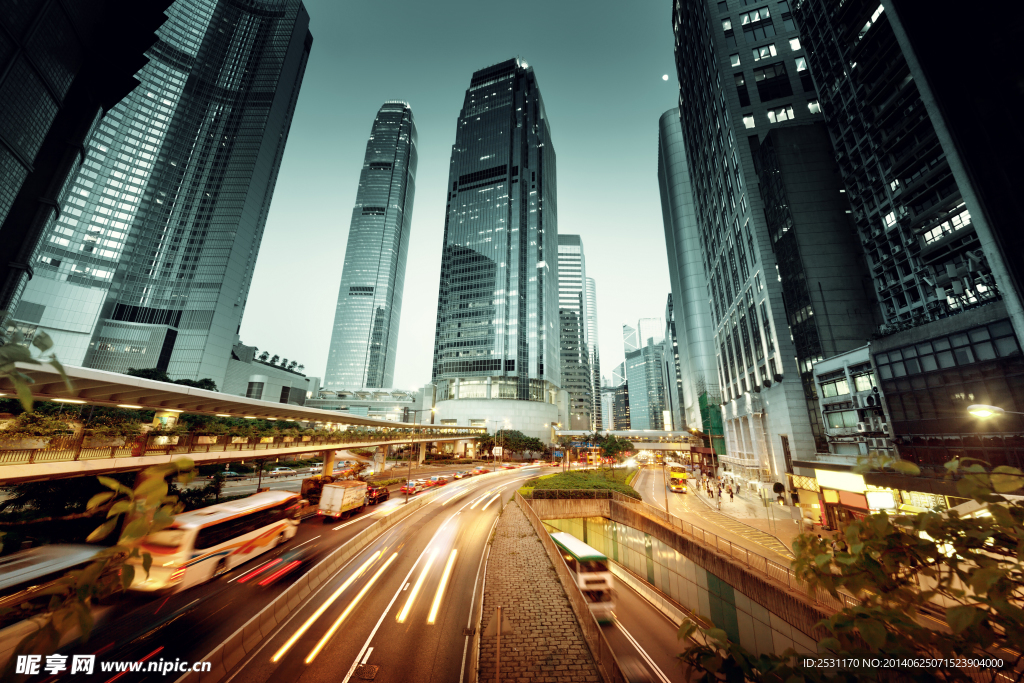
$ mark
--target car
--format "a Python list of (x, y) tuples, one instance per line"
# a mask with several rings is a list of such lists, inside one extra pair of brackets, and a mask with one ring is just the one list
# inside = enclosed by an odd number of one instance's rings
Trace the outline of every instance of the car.
[(294, 470), (290, 468), (282, 467), (278, 467), (270, 470), (269, 475), (272, 479), (273, 478), (284, 476), (290, 476), (295, 474)]
[(315, 463), (310, 466), (310, 470), (312, 474), (321, 474), (323, 471), (323, 463)]
[(418, 493), (423, 488), (417, 480), (413, 480), (413, 481), (403, 484), (400, 490), (402, 494), (412, 495)]
[(436, 475), (430, 478), (433, 486), (442, 486), (447, 484), (449, 480), (447, 476), (443, 475)]
[(226, 470), (219, 473), (223, 479), (228, 481), (233, 480), (239, 480), (244, 479), (248, 476), (234, 471)]
[(510, 464), (504, 464), (499, 467), (502, 469), (510, 470), (514, 469), (517, 469), (516, 465)]
[(368, 483), (366, 495), (368, 504), (376, 504), (388, 500), (390, 495), (389, 490), (385, 487), (379, 487)]

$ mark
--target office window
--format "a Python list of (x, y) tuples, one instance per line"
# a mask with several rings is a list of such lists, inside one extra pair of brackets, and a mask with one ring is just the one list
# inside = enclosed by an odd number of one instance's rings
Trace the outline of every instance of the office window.
[(794, 119), (794, 111), (791, 105), (788, 105), (775, 109), (768, 110), (767, 115), (770, 123), (777, 123)]
[(850, 393), (848, 383), (846, 379), (844, 379), (821, 384), (821, 388), (822, 396), (826, 398), (847, 395)]
[(741, 106), (750, 106), (751, 102), (747, 88), (745, 84), (745, 78), (742, 72), (735, 74), (734, 80), (739, 100)]
[(807, 69), (805, 57), (799, 57), (795, 59), (795, 63), (797, 72), (803, 71)]
[(801, 49), (799, 38), (794, 38), (789, 40), (789, 43), (791, 51), (795, 51)]
[(874, 375), (870, 373), (859, 375), (854, 377), (855, 388), (857, 392), (870, 391), (875, 385)]
[(821, 112), (821, 109), (818, 100), (810, 100), (807, 104), (810, 114), (816, 114)]
[(755, 48), (752, 51), (753, 60), (756, 62), (767, 58), (776, 56), (777, 53), (775, 44), (770, 44), (768, 45)]
[(736, 67), (740, 66), (740, 58), (739, 54), (731, 54), (730, 57), (730, 62), (732, 67)]
[(760, 99), (764, 102), (792, 95), (793, 91), (787, 75), (784, 63), (780, 62), (754, 70), (754, 77)]
[(745, 25), (757, 22), (765, 19), (770, 16), (769, 7), (763, 7), (756, 10), (742, 14), (740, 17), (741, 25)]
[(829, 428), (853, 428), (857, 427), (857, 411), (837, 411), (833, 412), (826, 412), (825, 415), (827, 419)]
[(732, 23), (730, 18), (726, 18), (721, 21), (722, 25), (723, 31), (727, 31), (732, 29)]
[(717, 2), (718, 10), (720, 13), (724, 13), (728, 11), (728, 6), (727, 2), (723, 1), (723, 2)]
[(754, 114), (743, 114), (743, 123), (746, 129), (755, 128)]

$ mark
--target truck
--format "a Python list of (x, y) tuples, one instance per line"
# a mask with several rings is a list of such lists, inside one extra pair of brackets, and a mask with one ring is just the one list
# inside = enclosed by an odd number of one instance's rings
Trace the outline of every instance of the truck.
[(339, 481), (323, 485), (322, 491), (317, 514), (323, 517), (325, 522), (343, 517), (350, 513), (356, 514), (367, 505), (367, 486), (365, 482), (359, 481)]

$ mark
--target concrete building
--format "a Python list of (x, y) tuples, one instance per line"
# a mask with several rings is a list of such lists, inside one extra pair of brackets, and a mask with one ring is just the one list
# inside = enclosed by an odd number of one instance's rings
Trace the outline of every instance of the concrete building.
[(614, 399), (612, 415), (612, 424), (611, 428), (617, 430), (631, 429), (629, 388), (627, 382), (615, 387), (613, 393)]
[(588, 429), (592, 426), (593, 406), (592, 370), (590, 365), (588, 305), (587, 300), (585, 254), (580, 236), (559, 234), (558, 239), (558, 264), (561, 382), (563, 389), (569, 393), (570, 409), (569, 425), (571, 429)]
[(294, 405), (307, 405), (307, 393), (315, 387), (311, 385), (310, 379), (296, 369), (270, 363), (256, 357), (257, 348), (239, 343), (233, 345), (225, 378), (220, 388), (223, 393), (259, 400), (271, 401)]
[(636, 329), (624, 324), (623, 333), (625, 356), (624, 368), (627, 380), (629, 396), (629, 429), (658, 430), (664, 429), (666, 403), (663, 364), (663, 340), (664, 327), (660, 319), (646, 318), (639, 321)]
[(567, 394), (561, 388), (558, 300), (558, 256), (555, 157), (550, 128), (534, 70), (516, 58), (474, 72), (458, 120), (446, 193), (446, 210), (432, 376), (436, 389), (437, 420), (442, 424), (494, 423), (549, 441), (552, 424), (569, 423)]
[[(1021, 411), (1024, 380), (1020, 358), (1024, 319), (1021, 303), (1021, 204), (1019, 200), (1021, 137), (1006, 133), (1019, 128), (1021, 90), (1004, 85), (1018, 78), (1017, 38), (1011, 22), (994, 21), (978, 8), (929, 4), (916, 0), (850, 1), (838, 8), (819, 0), (805, 0), (795, 12), (840, 169), (884, 320), (870, 349), (891, 420), (890, 426), (900, 457), (919, 463), (925, 472), (918, 482), (906, 482), (895, 475), (871, 474), (901, 479), (896, 488), (934, 495), (956, 496), (952, 482), (941, 482), (944, 462), (965, 454), (997, 464), (1024, 466), (1020, 445), (1024, 425), (1015, 414), (984, 421), (966, 415), (969, 403), (994, 404), (1008, 411)], [(941, 14), (955, 11), (957, 33), (986, 44), (985, 70), (935, 43)]]
[(368, 140), (351, 220), (324, 382), (325, 389), (330, 390), (389, 387), (393, 384), (398, 334), (415, 188), (417, 132), (411, 108), (405, 102), (386, 102), (376, 114)]
[(723, 456), (726, 452), (721, 410), (721, 397), (716, 360), (713, 322), (710, 305), (710, 287), (704, 271), (700, 232), (678, 106), (662, 114), (659, 123), (658, 158), (658, 175), (672, 294), (672, 314), (676, 332), (676, 351), (681, 382), (680, 423), (707, 434), (716, 453)]
[(305, 404), (308, 407), (345, 412), (361, 416), (408, 423), (430, 424), (430, 410), (432, 406), (432, 388), (429, 384), (426, 390), (409, 391), (394, 389), (371, 389), (334, 391), (322, 390), (316, 398), (308, 399)]
[[(831, 150), (827, 138), (812, 132), (821, 112), (807, 101), (816, 97), (788, 2), (759, 7), (699, 0), (684, 0), (673, 7), (681, 125), (714, 328), (727, 446), (720, 460), (725, 471), (756, 473), (758, 487), (785, 481), (795, 455), (815, 453), (823, 439), (820, 427), (815, 428), (816, 398), (812, 393), (811, 368), (817, 360), (863, 344), (864, 336), (845, 348), (841, 334), (829, 334), (828, 322), (852, 315), (854, 326), (871, 320), (866, 291), (857, 294), (845, 285), (852, 272), (846, 259), (838, 269), (814, 268), (839, 253), (851, 229), (837, 170), (824, 164)], [(766, 159), (760, 148), (766, 142), (774, 152), (771, 188), (759, 171)], [(774, 248), (782, 241), (796, 246), (788, 252), (799, 257), (780, 259)], [(797, 290), (805, 288), (802, 307), (790, 302), (787, 287)], [(780, 182), (791, 205), (788, 214), (778, 202)], [(808, 333), (801, 337), (789, 328), (802, 324)], [(782, 130), (796, 127), (811, 132), (784, 134)]]
[(91, 136), (110, 124), (102, 117), (139, 85), (136, 73), (147, 67), (157, 31), (166, 20), (170, 0), (139, 3), (122, 0), (78, 0), (71, 8), (59, 3), (4, 3), (0, 10), (0, 29), (5, 46), (0, 57), (0, 100), (7, 114), (0, 126), (0, 311), (16, 311), (26, 284), (42, 266), (36, 259), (40, 240), (58, 218), (58, 211), (73, 189), (67, 180), (80, 172)]
[(222, 385), (240, 324), (292, 118), (312, 43), (308, 15), (300, 0), (280, 0), (272, 12), (259, 5), (201, 0), (178, 0), (171, 7), (146, 66), (138, 73), (143, 84), (109, 111), (90, 140), (87, 154), (56, 219), (49, 223), (34, 263), (36, 275), (27, 287), (14, 316), (24, 328), (45, 329), (54, 340), (58, 356), (70, 363), (122, 373), (131, 368), (158, 368), (177, 380), (210, 378)]

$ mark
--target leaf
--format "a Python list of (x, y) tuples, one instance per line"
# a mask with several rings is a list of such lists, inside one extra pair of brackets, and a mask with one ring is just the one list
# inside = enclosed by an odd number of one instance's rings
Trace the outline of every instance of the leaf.
[(839, 651), (842, 646), (839, 640), (833, 637), (829, 637), (823, 639), (818, 642), (818, 652), (833, 651)]
[(110, 477), (100, 476), (98, 478), (99, 483), (119, 493), (125, 493), (129, 495), (133, 495), (133, 491), (116, 480)]
[(905, 475), (916, 476), (920, 475), (920, 468), (914, 463), (910, 461), (900, 460), (896, 460), (891, 463), (891, 467), (897, 472)]
[(91, 611), (87, 605), (83, 602), (75, 602), (76, 611), (83, 639), (87, 639), (94, 625), (94, 619)]
[(74, 391), (74, 386), (67, 374), (63, 366), (54, 355), (46, 360), (56, 369), (64, 381), (65, 386), (69, 393)]
[(945, 463), (944, 466), (947, 471), (951, 473), (958, 472), (960, 465), (960, 459), (955, 459)]
[(130, 511), (132, 503), (128, 501), (119, 501), (114, 503), (108, 511), (107, 517), (109, 518)]
[(148, 577), (153, 560), (153, 555), (147, 552), (142, 554), (142, 565), (143, 569)]
[(133, 582), (135, 574), (135, 569), (133, 565), (127, 564), (121, 565), (121, 576), (120, 574), (122, 588), (127, 591)]
[(86, 539), (87, 542), (94, 542), (105, 539), (107, 537), (113, 532), (116, 527), (118, 520), (114, 518), (108, 520), (102, 525), (92, 532)]
[(152, 478), (144, 481), (134, 489), (135, 498), (147, 498), (159, 492), (159, 497), (165, 496), (168, 490), (167, 483), (161, 478)]
[(861, 635), (867, 643), (876, 649), (881, 649), (885, 644), (888, 632), (882, 623), (873, 619), (857, 619), (856, 625)]
[(997, 582), (1005, 575), (1006, 571), (999, 567), (987, 567), (978, 569), (971, 573), (970, 580), (971, 585), (977, 594), (984, 594)]
[(14, 383), (19, 400), (26, 411), (31, 412), (33, 408), (33, 396), (28, 384), (22, 381), (15, 380)]
[(42, 331), (38, 331), (33, 338), (32, 345), (41, 351), (44, 352), (53, 347), (53, 342), (49, 335)]
[(815, 564), (820, 567), (822, 567), (829, 563), (831, 559), (830, 555), (826, 553), (822, 553), (817, 555), (814, 559)]
[(704, 629), (703, 632), (705, 636), (721, 643), (726, 643), (729, 641), (727, 633), (723, 629), (715, 628), (708, 629)]
[(997, 493), (1011, 493), (1021, 488), (1024, 484), (1024, 473), (1016, 468), (1005, 466), (1000, 466), (995, 468), (990, 476), (991, 483), (994, 489)]
[(122, 532), (120, 541), (123, 542), (140, 539), (148, 533), (149, 527), (146, 519), (140, 517), (132, 521)]
[(946, 609), (946, 620), (952, 630), (956, 633), (961, 633), (972, 625), (980, 610), (973, 606), (959, 606)]
[(86, 509), (90, 510), (98, 507), (112, 498), (116, 493), (111, 492), (106, 492), (98, 493), (91, 497), (87, 504)]

